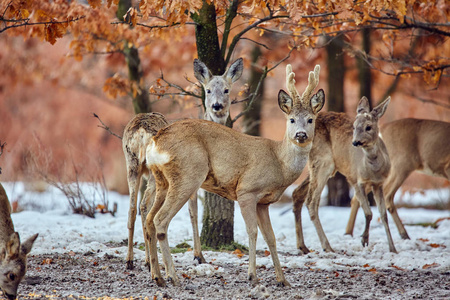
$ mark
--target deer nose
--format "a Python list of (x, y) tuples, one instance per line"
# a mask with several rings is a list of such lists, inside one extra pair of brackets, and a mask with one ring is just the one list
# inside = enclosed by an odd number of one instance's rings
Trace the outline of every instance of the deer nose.
[(224, 108), (222, 104), (218, 103), (214, 103), (212, 106), (212, 109), (215, 111), (219, 111), (223, 109)]
[(363, 144), (359, 141), (354, 141), (352, 142), (353, 146), (357, 147), (362, 145)]
[(296, 136), (296, 139), (302, 140), (306, 140), (308, 137), (305, 131), (304, 133), (303, 131), (301, 132), (297, 132), (295, 138)]

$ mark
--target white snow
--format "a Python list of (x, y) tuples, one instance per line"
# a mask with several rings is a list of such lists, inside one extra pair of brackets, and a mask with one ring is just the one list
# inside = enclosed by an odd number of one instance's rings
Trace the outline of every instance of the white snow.
[[(363, 232), (364, 218), (362, 211), (358, 213), (353, 237), (344, 235), (344, 232), (350, 209), (324, 206), (319, 209), (320, 217), (325, 232), (335, 253), (326, 253), (321, 250), (319, 239), (305, 207), (302, 216), (305, 242), (312, 252), (307, 255), (297, 255), (294, 216), (290, 204), (273, 204), (269, 210), (282, 266), (290, 268), (308, 267), (312, 269), (337, 270), (352, 269), (372, 269), (401, 268), (407, 270), (430, 268), (434, 270), (445, 271), (450, 269), (450, 219), (444, 219), (438, 223), (438, 228), (405, 225), (412, 240), (402, 240), (393, 221), (389, 215), (389, 223), (398, 254), (389, 253), (384, 228), (379, 220), (378, 211), (374, 206), (368, 247), (362, 247), (359, 235)], [(113, 192), (108, 193), (109, 203), (118, 203), (118, 211), (115, 217), (109, 214), (96, 214), (95, 219), (75, 214), (70, 211), (67, 200), (60, 192), (52, 188), (43, 193), (27, 192), (22, 183), (2, 183), (10, 200), (30, 209), (12, 215), (15, 228), (23, 240), (35, 233), (40, 233), (30, 254), (81, 252), (93, 252), (100, 256), (106, 253), (125, 258), (127, 250), (125, 246), (113, 248), (106, 246), (107, 242), (120, 242), (128, 238), (127, 222), (128, 216), (129, 198)], [(240, 258), (236, 254), (210, 251), (204, 251), (205, 260), (213, 262), (214, 268), (209, 265), (196, 265), (191, 251), (184, 253), (173, 254), (176, 266), (187, 266), (192, 273), (209, 276), (214, 272), (223, 272), (221, 265), (227, 263), (239, 265), (247, 263), (247, 255)], [(170, 223), (168, 237), (171, 247), (185, 241), (192, 245), (192, 232), (187, 205), (185, 205)], [(441, 218), (450, 218), (450, 212), (442, 210), (411, 209), (399, 208), (399, 214), (405, 224), (420, 223), (431, 223)], [(236, 242), (248, 245), (246, 229), (238, 205), (236, 205), (234, 235)], [(441, 199), (449, 199), (449, 190), (444, 190), (408, 195), (410, 202), (416, 203), (437, 195)], [(138, 215), (135, 226), (135, 242), (143, 243), (141, 219)], [(257, 256), (257, 265), (273, 266), (271, 257)], [(259, 232), (257, 244), (257, 250), (269, 249)], [(135, 248), (135, 259), (144, 260), (144, 252)], [(201, 220), (202, 206), (199, 200), (199, 220)], [(402, 200), (408, 201), (405, 195)]]

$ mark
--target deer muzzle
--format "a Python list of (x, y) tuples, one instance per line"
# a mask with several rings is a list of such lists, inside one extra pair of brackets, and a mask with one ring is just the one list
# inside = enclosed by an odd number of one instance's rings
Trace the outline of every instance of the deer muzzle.
[(224, 107), (222, 104), (218, 103), (214, 103), (212, 106), (213, 111), (221, 111)]

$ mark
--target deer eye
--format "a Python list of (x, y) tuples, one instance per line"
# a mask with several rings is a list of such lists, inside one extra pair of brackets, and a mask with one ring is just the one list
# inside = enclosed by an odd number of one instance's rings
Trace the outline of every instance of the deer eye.
[(16, 275), (12, 273), (10, 273), (9, 272), (8, 277), (11, 281), (14, 281), (16, 277)]
[(371, 130), (371, 126), (367, 126), (366, 129), (366, 131), (370, 131)]
[(292, 117), (290, 120), (290, 123), (295, 123), (295, 121)]
[(311, 119), (308, 119), (308, 123), (310, 124), (313, 123), (313, 119), (309, 118)]
[(208, 89), (205, 91), (209, 94), (212, 92), (210, 91), (212, 90)]
[(229, 89), (226, 89), (225, 88), (224, 93), (228, 94), (229, 93)]

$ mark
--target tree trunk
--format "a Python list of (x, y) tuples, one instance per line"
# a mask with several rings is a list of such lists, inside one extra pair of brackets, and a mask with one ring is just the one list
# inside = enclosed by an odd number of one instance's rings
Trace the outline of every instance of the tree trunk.
[[(364, 96), (368, 99), (370, 107), (373, 107), (373, 104), (371, 92), (372, 78), (371, 73), (371, 69), (367, 62), (363, 58), (362, 56), (357, 56), (357, 64), (359, 76), (360, 90), (360, 95), (359, 93), (360, 98)], [(362, 47), (363, 55), (366, 55), (366, 60), (370, 60), (368, 56), (370, 52), (371, 48), (370, 33), (370, 29), (366, 28), (362, 30)], [(372, 191), (367, 195), (371, 207), (376, 205)]]
[[(135, 114), (142, 113), (146, 113), (151, 112), (151, 105), (148, 92), (144, 82), (142, 66), (141, 65), (138, 50), (133, 46), (128, 48), (128, 44), (125, 40), (124, 54), (128, 69), (129, 81), (136, 83), (132, 85), (137, 87), (137, 89), (131, 93), (134, 95), (132, 97), (133, 107)], [(116, 16), (120, 21), (124, 21), (123, 17), (132, 5), (131, 0), (119, 0)]]
[[(217, 249), (221, 246), (231, 244), (234, 239), (234, 201), (232, 201), (214, 194), (205, 191), (204, 211), (202, 224), (201, 241), (202, 244), (212, 248)], [(213, 3), (209, 4), (204, 0), (203, 5), (197, 14), (192, 15), (192, 18), (196, 23), (195, 29), (198, 57), (209, 69), (215, 75), (220, 75), (224, 73), (225, 69), (225, 62), (220, 49), (216, 19), (215, 7)], [(202, 102), (204, 106), (204, 94)], [(229, 126), (231, 126), (231, 122), (227, 122)]]
[[(253, 102), (252, 107), (244, 116), (244, 133), (254, 136), (260, 136), (260, 130), (261, 114), (262, 102), (264, 90), (264, 81), (263, 81), (259, 92), (255, 101)], [(262, 53), (259, 46), (255, 46), (251, 54), (252, 56), (252, 66), (250, 72), (249, 87), (249, 91), (247, 96), (255, 92), (256, 89), (263, 72), (260, 68), (256, 67), (258, 60)], [(245, 104), (246, 107), (249, 104)]]
[[(328, 91), (327, 95), (328, 99), (328, 110), (331, 111), (344, 112), (344, 88), (345, 66), (343, 53), (343, 46), (344, 42), (342, 36), (340, 36), (329, 41), (326, 47), (327, 54), (328, 76)], [(338, 172), (334, 177), (329, 179), (328, 184), (328, 205), (339, 206), (349, 206), (350, 204), (349, 187), (345, 177)]]

